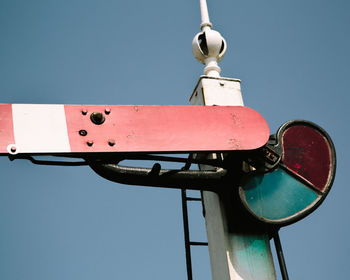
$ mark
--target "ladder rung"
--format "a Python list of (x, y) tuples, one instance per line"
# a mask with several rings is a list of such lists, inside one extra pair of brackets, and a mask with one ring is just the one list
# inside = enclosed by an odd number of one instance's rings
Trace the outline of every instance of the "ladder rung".
[(187, 197), (186, 196), (186, 200), (189, 201), (201, 201), (202, 199), (201, 198)]
[(208, 242), (192, 242), (191, 240), (190, 245), (195, 246), (208, 246)]

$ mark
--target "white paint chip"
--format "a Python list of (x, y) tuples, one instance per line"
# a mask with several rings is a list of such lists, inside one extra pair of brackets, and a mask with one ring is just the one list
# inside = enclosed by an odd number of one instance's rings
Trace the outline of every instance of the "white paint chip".
[(233, 278), (231, 279), (240, 280), (244, 280), (238, 273), (235, 269), (230, 258), (230, 254), (229, 251), (226, 251), (226, 254), (229, 268), (230, 276), (231, 277)]
[(41, 153), (70, 152), (70, 147), (67, 129), (66, 118), (65, 116), (64, 105), (29, 104), (13, 104), (12, 107), (15, 143), (19, 153)]

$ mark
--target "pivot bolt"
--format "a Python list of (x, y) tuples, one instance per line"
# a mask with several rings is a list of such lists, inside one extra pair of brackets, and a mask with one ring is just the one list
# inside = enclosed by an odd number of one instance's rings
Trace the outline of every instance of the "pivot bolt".
[(93, 112), (90, 116), (91, 121), (95, 124), (98, 125), (100, 125), (104, 123), (105, 119), (104, 115), (102, 113), (98, 112)]
[(87, 144), (90, 148), (92, 146), (94, 142), (92, 141), (87, 141)]

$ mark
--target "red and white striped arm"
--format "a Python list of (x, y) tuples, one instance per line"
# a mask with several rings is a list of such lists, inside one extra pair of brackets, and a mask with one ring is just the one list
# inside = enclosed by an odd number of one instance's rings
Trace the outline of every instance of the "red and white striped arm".
[(77, 153), (126, 152), (179, 152), (212, 151), (247, 150), (259, 148), (267, 142), (269, 135), (269, 128), (262, 116), (250, 108), (241, 106), (175, 106), (97, 105), (55, 105), (33, 104), (0, 104), (0, 154), (54, 154)]

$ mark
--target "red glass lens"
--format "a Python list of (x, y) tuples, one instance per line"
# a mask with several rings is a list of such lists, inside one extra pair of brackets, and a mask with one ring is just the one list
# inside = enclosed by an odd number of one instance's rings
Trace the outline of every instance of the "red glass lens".
[(282, 136), (282, 142), (284, 150), (282, 160), (286, 167), (308, 181), (317, 189), (322, 192), (324, 192), (327, 186), (331, 172), (332, 165), (331, 158), (331, 149), (326, 137), (321, 134), (321, 132), (311, 127), (303, 125), (296, 125), (290, 127), (285, 130)]

